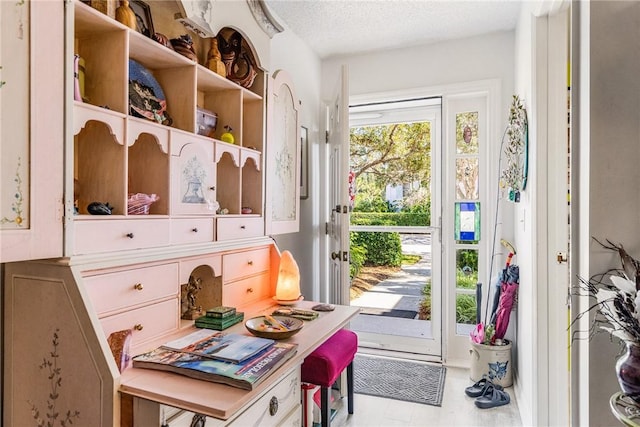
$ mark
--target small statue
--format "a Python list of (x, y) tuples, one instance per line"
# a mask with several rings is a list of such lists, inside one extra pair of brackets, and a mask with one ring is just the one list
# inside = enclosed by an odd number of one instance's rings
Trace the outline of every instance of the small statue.
[(207, 63), (207, 67), (211, 70), (215, 72), (223, 77), (226, 77), (226, 68), (221, 56), (218, 46), (218, 39), (214, 37), (211, 40), (211, 45), (210, 49), (208, 53)]
[(134, 30), (137, 30), (137, 25), (136, 16), (134, 12), (129, 5), (129, 0), (122, 0), (120, 6), (116, 10), (116, 20), (126, 26)]
[(196, 305), (196, 301), (198, 292), (202, 289), (202, 279), (190, 276), (187, 284), (185, 289), (186, 293), (187, 303), (187, 309), (181, 318), (192, 320), (202, 315), (202, 307)]

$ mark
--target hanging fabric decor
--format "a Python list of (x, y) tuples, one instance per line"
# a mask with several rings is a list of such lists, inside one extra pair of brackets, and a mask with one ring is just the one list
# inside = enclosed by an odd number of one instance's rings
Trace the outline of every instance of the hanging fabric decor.
[(503, 139), (503, 155), (506, 162), (505, 168), (501, 171), (500, 182), (501, 187), (508, 192), (509, 201), (520, 202), (520, 192), (526, 189), (528, 174), (528, 125), (527, 114), (520, 97), (514, 94), (510, 110), (508, 124)]

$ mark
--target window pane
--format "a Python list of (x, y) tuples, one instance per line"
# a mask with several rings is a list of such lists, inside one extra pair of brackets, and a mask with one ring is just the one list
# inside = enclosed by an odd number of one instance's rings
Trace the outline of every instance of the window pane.
[(455, 202), (454, 215), (454, 237), (457, 243), (471, 242), (476, 243), (480, 240), (480, 202)]
[(459, 324), (476, 325), (476, 301), (475, 294), (456, 294), (456, 323)]
[(478, 200), (479, 196), (478, 190), (479, 162), (477, 158), (458, 158), (456, 161), (456, 200)]
[(478, 153), (478, 112), (468, 112), (456, 114), (456, 148), (458, 154), (474, 154)]
[(354, 197), (353, 213), (351, 217), (351, 225), (387, 225), (430, 226), (431, 184), (431, 122), (414, 122), (385, 125), (353, 127), (350, 130), (350, 184)]
[(456, 288), (461, 289), (466, 289), (475, 290), (478, 279), (478, 249), (458, 249), (456, 252)]

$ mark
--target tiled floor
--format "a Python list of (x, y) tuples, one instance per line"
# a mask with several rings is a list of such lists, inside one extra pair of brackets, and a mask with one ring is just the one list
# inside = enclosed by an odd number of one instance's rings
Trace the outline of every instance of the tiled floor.
[(347, 417), (346, 407), (340, 409), (331, 425), (337, 427), (357, 426), (370, 427), (384, 427), (401, 426), (406, 427), (480, 426), (522, 427), (517, 405), (512, 387), (505, 389), (511, 398), (511, 403), (497, 408), (485, 409), (480, 409), (475, 406), (474, 399), (466, 396), (464, 392), (464, 388), (472, 384), (468, 377), (469, 369), (447, 367), (447, 371), (442, 406), (438, 407), (358, 394), (354, 395), (355, 413)]

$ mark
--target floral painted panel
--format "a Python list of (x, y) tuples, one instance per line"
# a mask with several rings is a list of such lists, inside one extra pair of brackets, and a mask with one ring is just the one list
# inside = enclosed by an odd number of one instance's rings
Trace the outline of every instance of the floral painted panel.
[(0, 75), (0, 229), (25, 229), (29, 228), (30, 150), (29, 116), (30, 104), (29, 81), (30, 69), (29, 52), (29, 2), (25, 0), (0, 1)]
[(291, 221), (296, 219), (297, 215), (296, 209), (297, 189), (296, 170), (298, 166), (296, 157), (297, 149), (297, 113), (294, 107), (294, 101), (290, 90), (286, 85), (282, 85), (279, 90), (275, 102), (275, 113), (278, 118), (278, 123), (274, 128), (273, 140), (279, 142), (275, 153), (275, 170), (270, 171), (273, 179), (270, 181), (274, 187), (272, 191), (273, 196), (272, 221)]
[(456, 148), (457, 154), (478, 154), (478, 111), (474, 112), (456, 113)]

